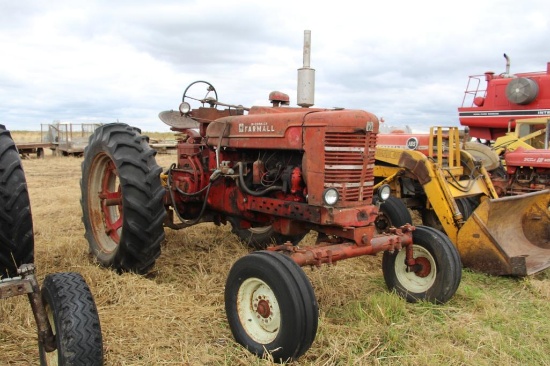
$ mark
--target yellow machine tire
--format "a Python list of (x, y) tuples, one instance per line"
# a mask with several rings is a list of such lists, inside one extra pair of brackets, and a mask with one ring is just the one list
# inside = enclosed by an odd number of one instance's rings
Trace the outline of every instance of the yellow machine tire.
[(412, 217), (409, 211), (406, 206), (401, 199), (397, 198), (391, 195), (386, 201), (380, 205), (379, 214), (375, 224), (377, 228), (378, 232), (385, 232), (391, 227), (398, 227), (402, 226), (406, 224), (412, 224)]

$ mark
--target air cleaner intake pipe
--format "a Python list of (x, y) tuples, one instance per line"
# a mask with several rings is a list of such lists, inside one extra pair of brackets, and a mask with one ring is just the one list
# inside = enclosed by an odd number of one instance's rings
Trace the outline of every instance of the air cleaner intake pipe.
[(315, 77), (315, 69), (310, 68), (311, 42), (311, 30), (305, 30), (304, 33), (303, 62), (303, 67), (298, 70), (297, 102), (297, 105), (306, 108), (314, 105)]

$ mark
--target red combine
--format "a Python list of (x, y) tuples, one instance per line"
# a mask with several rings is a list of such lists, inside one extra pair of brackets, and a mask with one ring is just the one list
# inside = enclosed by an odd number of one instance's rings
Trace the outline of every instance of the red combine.
[[(510, 60), (505, 53), (506, 71), (498, 75), (493, 72), (487, 72), (483, 75), (470, 76), (463, 100), (462, 107), (458, 108), (460, 124), (467, 127), (469, 135), (479, 142), (483, 141), (489, 148), (471, 143), (465, 148), (475, 156), (483, 160), (487, 168), (493, 175), (493, 182), (500, 195), (514, 195), (536, 191), (550, 187), (550, 158), (548, 125), (550, 124), (550, 62), (547, 64), (547, 71), (510, 74)], [(483, 77), (486, 82), (485, 88), (481, 86)]]
[[(463, 100), (462, 106), (458, 108), (460, 124), (468, 127), (470, 136), (486, 140), (495, 140), (499, 137), (505, 135), (509, 130), (510, 121), (512, 120), (511, 128), (515, 128), (514, 120), (535, 117), (550, 116), (550, 62), (548, 62), (546, 71), (510, 74), (510, 61), (508, 56), (504, 54), (506, 61), (506, 72), (496, 75), (491, 70), (482, 75), (470, 75)], [(484, 79), (486, 83), (484, 88), (482, 83)]]

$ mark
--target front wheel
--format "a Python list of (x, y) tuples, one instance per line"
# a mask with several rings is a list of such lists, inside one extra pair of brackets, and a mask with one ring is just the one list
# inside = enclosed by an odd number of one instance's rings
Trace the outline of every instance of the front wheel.
[(46, 275), (41, 291), (43, 303), (55, 338), (56, 351), (46, 353), (43, 346), (39, 344), (40, 361), (42, 366), (57, 365), (80, 365), (85, 366), (103, 365), (103, 347), (101, 330), (99, 318), (93, 297), (83, 277), (77, 273), (59, 273)]
[(258, 251), (240, 258), (232, 267), (226, 282), (225, 295), (225, 308), (230, 328), (236, 341), (258, 356), (262, 357), (269, 353), (276, 362), (286, 362), (297, 358), (307, 351), (315, 338), (318, 322), (318, 305), (311, 284), (303, 271), (291, 258), (279, 253), (267, 251)]
[(416, 261), (415, 269), (409, 269), (406, 263), (406, 250), (395, 251), (392, 253), (388, 251), (383, 253), (382, 267), (384, 278), (388, 288), (403, 297), (410, 302), (415, 302), (422, 300), (438, 303), (445, 303), (454, 295), (461, 281), (462, 266), (458, 251), (447, 236), (439, 231), (429, 227), (417, 226), (413, 234), (413, 255)]
[(146, 273), (160, 254), (160, 247), (164, 237), (163, 223), (166, 213), (163, 203), (165, 191), (160, 182), (161, 169), (157, 164), (154, 157), (156, 153), (148, 144), (145, 137), (140, 134), (139, 130), (124, 124), (116, 123), (100, 126), (92, 135), (86, 148), (82, 165), (81, 196), (85, 234), (90, 246), (90, 251), (102, 266), (111, 267), (120, 272), (127, 271)]

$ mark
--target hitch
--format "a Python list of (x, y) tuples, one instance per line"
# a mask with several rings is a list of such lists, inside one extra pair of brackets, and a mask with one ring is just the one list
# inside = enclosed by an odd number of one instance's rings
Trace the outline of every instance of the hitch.
[(55, 337), (48, 319), (44, 305), (42, 301), (40, 289), (35, 276), (35, 268), (34, 264), (24, 264), (19, 267), (18, 274), (21, 276), (0, 280), (0, 299), (3, 299), (15, 296), (27, 294), (37, 326), (39, 343), (43, 345), (46, 352), (53, 352), (56, 348)]

